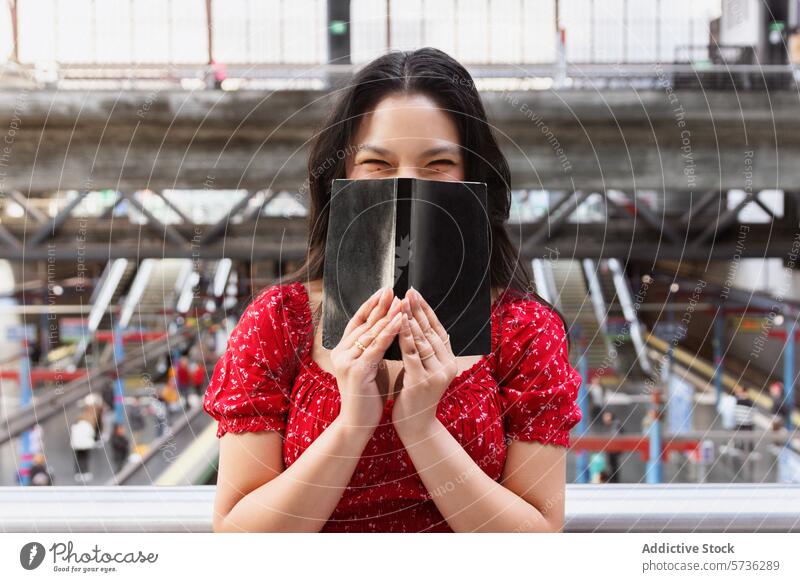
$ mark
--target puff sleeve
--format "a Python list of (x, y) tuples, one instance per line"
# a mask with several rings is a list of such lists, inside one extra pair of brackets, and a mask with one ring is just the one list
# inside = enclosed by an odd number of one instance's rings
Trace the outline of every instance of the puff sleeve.
[(286, 285), (273, 285), (261, 292), (247, 307), (230, 335), (225, 352), (215, 366), (203, 399), (203, 409), (218, 422), (216, 437), (221, 437), (228, 432), (236, 433), (274, 430), (284, 432), (295, 366), (288, 331), (291, 320), (289, 290)]
[(577, 402), (578, 393), (582, 381), (579, 373), (569, 363), (565, 327), (556, 312), (550, 307), (532, 299), (525, 298), (511, 303), (503, 319), (497, 366), (500, 399), (507, 438), (528, 441), (535, 440), (543, 443), (569, 447), (569, 430), (580, 421), (582, 414)]

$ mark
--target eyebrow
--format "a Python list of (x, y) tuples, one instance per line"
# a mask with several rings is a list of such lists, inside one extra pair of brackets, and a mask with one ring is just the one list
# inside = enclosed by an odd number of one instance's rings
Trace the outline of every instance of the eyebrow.
[[(424, 151), (420, 154), (424, 157), (436, 155), (443, 153), (450, 153), (454, 155), (459, 154), (459, 149), (457, 146), (450, 144), (444, 144), (446, 145), (435, 146)], [(391, 156), (391, 151), (379, 146), (372, 144), (362, 144), (356, 147), (358, 153), (358, 151), (368, 150), (384, 156)]]

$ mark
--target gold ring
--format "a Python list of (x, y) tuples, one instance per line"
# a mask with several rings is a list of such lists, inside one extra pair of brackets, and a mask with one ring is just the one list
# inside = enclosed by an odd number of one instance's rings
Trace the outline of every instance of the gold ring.
[(449, 334), (447, 335), (445, 340), (443, 340), (443, 343), (447, 344), (448, 342), (449, 344), (450, 340)]
[(355, 340), (354, 345), (359, 348), (362, 352), (363, 353), (366, 349), (366, 348), (359, 340)]
[(421, 355), (420, 360), (422, 361), (431, 357), (435, 355), (435, 351), (423, 357)]

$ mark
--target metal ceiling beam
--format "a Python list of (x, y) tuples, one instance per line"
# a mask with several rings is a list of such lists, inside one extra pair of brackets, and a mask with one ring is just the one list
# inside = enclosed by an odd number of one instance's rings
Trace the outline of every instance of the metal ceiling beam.
[(693, 247), (706, 243), (711, 236), (719, 237), (736, 219), (740, 210), (753, 201), (754, 193), (749, 193), (734, 207), (729, 209), (721, 215), (718, 215), (716, 220), (711, 224), (698, 236), (692, 242)]
[(567, 194), (556, 206), (556, 211), (548, 214), (545, 218), (541, 220), (535, 233), (526, 240), (522, 249), (523, 252), (533, 252), (536, 247), (551, 239), (563, 226), (567, 222), (569, 218), (588, 197), (593, 192), (574, 192), (571, 194)]
[[(23, 246), (19, 239), (12, 233), (2, 224), (0, 224), (0, 239), (7, 245), (16, 251), (21, 251)], [(0, 254), (2, 253), (0, 250)]]
[(38, 230), (27, 240), (26, 245), (32, 248), (40, 244), (49, 237), (55, 237), (66, 220), (70, 217), (72, 212), (82, 201), (88, 193), (88, 191), (82, 191), (60, 211), (57, 215), (40, 226)]
[(691, 204), (692, 199), (689, 200), (690, 205), (685, 214), (679, 219), (678, 224), (681, 225), (690, 225), (693, 218), (697, 215), (705, 210), (713, 201), (718, 199), (721, 195), (720, 191), (710, 190), (704, 194), (696, 204)]
[(234, 205), (226, 215), (205, 232), (199, 243), (200, 246), (207, 245), (217, 240), (222, 234), (226, 232), (230, 220), (234, 217), (243, 209), (244, 209), (256, 192), (251, 190), (246, 192), (244, 196)]
[(30, 199), (17, 190), (8, 191), (8, 196), (15, 202), (22, 207), (26, 215), (30, 216), (36, 223), (41, 224), (47, 222), (48, 216), (31, 204)]
[(172, 244), (181, 246), (189, 246), (188, 242), (175, 228), (160, 221), (137, 199), (133, 193), (125, 192), (122, 195), (146, 217), (148, 227), (155, 233), (169, 239)]
[(154, 191), (155, 194), (164, 201), (167, 206), (178, 215), (181, 220), (185, 223), (192, 223), (193, 221), (177, 207), (174, 203), (169, 200), (163, 192), (159, 191)]
[(656, 232), (656, 236), (663, 234), (672, 244), (680, 244), (683, 239), (678, 233), (676, 229), (670, 221), (663, 215), (659, 217), (645, 204), (637, 202), (636, 197), (625, 191), (622, 191), (622, 195), (632, 204), (635, 214), (640, 215)]

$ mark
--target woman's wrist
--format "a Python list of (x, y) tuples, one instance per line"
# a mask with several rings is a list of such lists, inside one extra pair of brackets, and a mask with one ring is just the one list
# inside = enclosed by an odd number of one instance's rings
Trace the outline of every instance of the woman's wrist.
[(340, 414), (329, 424), (328, 431), (332, 428), (341, 434), (349, 440), (354, 439), (363, 440), (364, 444), (369, 441), (377, 425), (363, 425), (350, 420), (344, 415)]
[(432, 438), (439, 429), (444, 427), (435, 415), (429, 417), (418, 415), (420, 418), (408, 419), (394, 423), (395, 428), (402, 443), (407, 448), (415, 444)]

